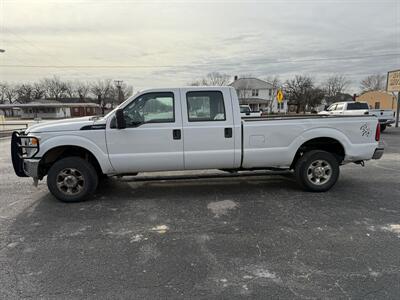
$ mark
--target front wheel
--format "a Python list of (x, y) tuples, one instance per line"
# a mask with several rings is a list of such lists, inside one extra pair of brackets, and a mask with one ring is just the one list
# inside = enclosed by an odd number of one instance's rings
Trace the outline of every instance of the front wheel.
[(98, 182), (98, 176), (93, 166), (87, 161), (79, 157), (68, 157), (59, 160), (53, 164), (49, 170), (47, 178), (47, 184), (50, 191), (58, 200), (65, 202), (78, 202), (87, 199), (96, 189)]
[(329, 190), (336, 182), (339, 176), (339, 163), (336, 157), (332, 154), (328, 152), (319, 150), (314, 150), (305, 153), (302, 157), (300, 157), (296, 164), (295, 169), (296, 180), (305, 190), (315, 192), (324, 192)]

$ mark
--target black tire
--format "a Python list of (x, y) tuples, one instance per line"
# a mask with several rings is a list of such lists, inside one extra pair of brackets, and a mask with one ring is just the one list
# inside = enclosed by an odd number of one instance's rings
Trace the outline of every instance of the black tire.
[[(79, 157), (68, 157), (59, 160), (52, 165), (48, 172), (47, 179), (47, 184), (50, 191), (58, 200), (65, 202), (79, 202), (88, 199), (96, 190), (98, 182), (98, 176), (94, 167), (87, 161)], [(77, 185), (73, 186), (75, 182)]]
[(329, 190), (336, 182), (339, 176), (340, 171), (338, 159), (331, 153), (320, 150), (313, 150), (305, 153), (297, 162), (295, 168), (295, 175), (297, 181), (304, 190), (315, 192), (324, 192)]
[(382, 124), (380, 126), (380, 130), (381, 132), (385, 131), (385, 130), (387, 126), (388, 125)]

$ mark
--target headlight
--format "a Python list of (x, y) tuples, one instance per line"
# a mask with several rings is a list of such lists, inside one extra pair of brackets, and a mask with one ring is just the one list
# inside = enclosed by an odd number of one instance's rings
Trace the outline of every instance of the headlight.
[(38, 146), (39, 144), (39, 138), (35, 137), (32, 137), (28, 139), (28, 145), (31, 146)]

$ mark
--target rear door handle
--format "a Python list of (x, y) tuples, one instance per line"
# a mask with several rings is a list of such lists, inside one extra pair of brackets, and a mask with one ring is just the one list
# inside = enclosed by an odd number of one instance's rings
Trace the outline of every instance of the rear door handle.
[(224, 130), (224, 134), (225, 138), (232, 138), (232, 128), (225, 128)]
[(180, 140), (181, 138), (181, 130), (179, 129), (174, 129), (173, 132), (173, 139), (176, 140)]

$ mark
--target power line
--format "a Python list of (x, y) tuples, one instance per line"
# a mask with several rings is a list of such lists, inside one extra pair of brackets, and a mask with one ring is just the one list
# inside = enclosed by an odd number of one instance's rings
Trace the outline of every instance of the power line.
[[(201, 64), (196, 64), (174, 65), (33, 65), (19, 64), (1, 64), (0, 67), (9, 68), (58, 68), (62, 69), (71, 68), (76, 69), (80, 68), (93, 69), (93, 68), (100, 69), (102, 68), (107, 69), (142, 69), (165, 68), (184, 68), (189, 66), (194, 67), (211, 66), (222, 65), (226, 65), (226, 62), (217, 63)], [(263, 61), (244, 62), (242, 63), (247, 65), (258, 64), (273, 64), (294, 63), (313, 62), (326, 61), (349, 60), (356, 60), (369, 58), (384, 57), (396, 57), (400, 58), (400, 53), (388, 53), (384, 54), (376, 54), (360, 56), (355, 56), (324, 58), (317, 58), (303, 59), (291, 60)], [(240, 63), (236, 64), (240, 66)]]

